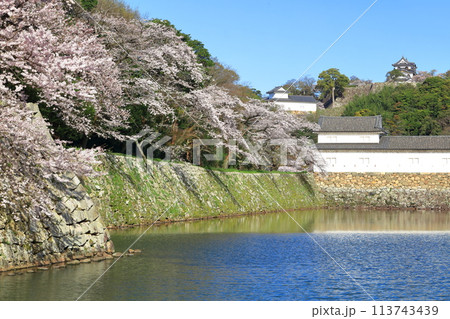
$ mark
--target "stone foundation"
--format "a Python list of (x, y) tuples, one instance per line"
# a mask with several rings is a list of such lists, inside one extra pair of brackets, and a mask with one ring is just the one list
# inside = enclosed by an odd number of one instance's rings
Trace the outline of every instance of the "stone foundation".
[(333, 173), (323, 174), (315, 173), (315, 180), (319, 187), (342, 187), (361, 188), (361, 189), (382, 187), (404, 189), (450, 189), (450, 173)]
[(362, 206), (394, 208), (438, 209), (446, 210), (450, 209), (450, 174), (446, 173), (330, 173), (326, 175), (315, 173), (315, 178), (316, 182), (325, 198), (328, 205), (349, 207)]
[(172, 221), (178, 221), (244, 214), (256, 212), (280, 210), (280, 204), (285, 210), (323, 206), (317, 198), (312, 175), (304, 173), (288, 173), (278, 172), (266, 173), (221, 171), (211, 170), (185, 163), (173, 163), (148, 161), (146, 165), (134, 158), (127, 158), (123, 156), (106, 155), (103, 160), (102, 170), (105, 174), (98, 177), (85, 179), (85, 184), (89, 194), (94, 200), (103, 219), (108, 226), (116, 227), (134, 225), (150, 224), (157, 220), (161, 222)]
[(0, 271), (5, 271), (36, 266), (43, 266), (75, 260), (88, 258), (99, 259), (107, 257), (108, 253), (112, 253), (114, 248), (106, 229), (91, 198), (87, 195), (83, 186), (78, 178), (72, 174), (64, 177), (54, 177), (49, 186), (49, 191), (55, 204), (54, 208), (50, 215), (37, 220), (27, 214), (19, 213), (15, 216), (0, 210)]

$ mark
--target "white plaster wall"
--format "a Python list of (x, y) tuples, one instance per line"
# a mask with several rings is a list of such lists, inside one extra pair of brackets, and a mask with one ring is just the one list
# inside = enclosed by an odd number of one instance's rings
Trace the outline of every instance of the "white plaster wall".
[(317, 103), (311, 103), (291, 102), (274, 102), (277, 104), (283, 107), (284, 110), (289, 111), (312, 112), (316, 112), (317, 107)]
[[(328, 152), (322, 151), (321, 154), (327, 164), (326, 171), (331, 172), (386, 172), (437, 173), (450, 173), (450, 152)], [(319, 171), (315, 166), (314, 170)]]
[(276, 93), (271, 94), (270, 93), (269, 98), (278, 99), (288, 99), (288, 94), (287, 92), (285, 93), (276, 92)]
[(341, 133), (331, 133), (318, 133), (318, 143), (379, 143), (380, 138), (379, 137), (379, 133)]

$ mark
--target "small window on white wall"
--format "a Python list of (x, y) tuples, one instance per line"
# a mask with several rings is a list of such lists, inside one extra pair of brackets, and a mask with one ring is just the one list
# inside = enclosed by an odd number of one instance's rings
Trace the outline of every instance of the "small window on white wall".
[(450, 158), (443, 158), (443, 164), (446, 165), (450, 165)]
[(359, 158), (360, 164), (367, 165), (370, 163), (370, 159), (368, 158)]
[(419, 163), (419, 158), (409, 158), (410, 164), (413, 165), (418, 165)]

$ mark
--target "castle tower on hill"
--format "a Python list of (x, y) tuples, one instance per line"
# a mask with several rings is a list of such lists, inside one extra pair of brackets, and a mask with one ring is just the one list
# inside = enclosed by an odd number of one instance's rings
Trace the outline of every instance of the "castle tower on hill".
[(413, 76), (417, 74), (416, 69), (417, 71), (417, 67), (415, 63), (411, 62), (409, 62), (406, 58), (402, 56), (402, 58), (397, 62), (391, 65), (397, 70), (400, 70), (403, 74), (403, 76), (397, 78), (396, 81), (401, 81), (408, 82), (412, 81), (413, 77)]

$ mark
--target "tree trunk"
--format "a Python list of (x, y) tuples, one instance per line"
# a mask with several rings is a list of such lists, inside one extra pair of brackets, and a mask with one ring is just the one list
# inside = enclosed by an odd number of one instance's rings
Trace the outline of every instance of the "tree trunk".
[(228, 148), (226, 150), (226, 155), (223, 161), (222, 168), (227, 169), (228, 169), (229, 165), (229, 162), (230, 152)]
[(334, 108), (335, 104), (335, 88), (333, 85), (332, 92), (332, 104), (331, 108)]
[(83, 135), (83, 137), (81, 145), (82, 148), (86, 148), (87, 147), (88, 139), (87, 135)]

